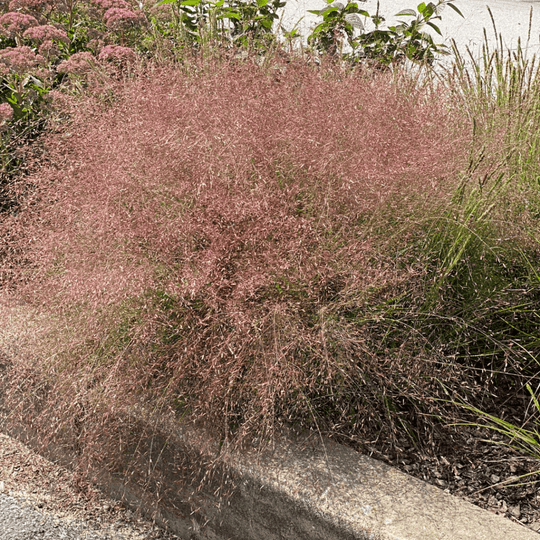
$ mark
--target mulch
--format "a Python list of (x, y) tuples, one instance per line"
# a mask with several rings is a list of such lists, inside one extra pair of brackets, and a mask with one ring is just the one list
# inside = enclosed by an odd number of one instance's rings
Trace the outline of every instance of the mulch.
[[(506, 445), (502, 436), (485, 428), (461, 428), (459, 437), (449, 437), (447, 444), (438, 446), (436, 452), (427, 452), (414, 447), (408, 440), (400, 440), (399, 450), (394, 449), (383, 451), (370, 447), (368, 453), (365, 446), (363, 451), (409, 474), (493, 513), (502, 515), (514, 522), (540, 533), (540, 460), (520, 453)], [(520, 479), (520, 477), (537, 471), (538, 473)]]

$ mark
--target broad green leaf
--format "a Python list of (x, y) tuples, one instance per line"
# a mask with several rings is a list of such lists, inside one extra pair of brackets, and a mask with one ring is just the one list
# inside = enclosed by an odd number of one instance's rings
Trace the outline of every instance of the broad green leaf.
[(364, 30), (364, 26), (362, 21), (359, 16), (355, 13), (353, 13), (345, 15), (345, 20), (352, 26), (359, 29), (362, 31)]
[(452, 3), (451, 3), (446, 4), (455, 11), (463, 18), (464, 18), (464, 16), (460, 10)]
[(429, 3), (426, 7), (423, 12), (424, 19), (428, 19), (432, 17), (435, 11), (435, 6), (431, 3)]
[(331, 6), (324, 8), (321, 11), (320, 9), (319, 15), (328, 15), (333, 13), (337, 13), (340, 11), (337, 6), (332, 5)]
[(231, 11), (232, 12), (227, 12), (227, 13), (216, 18), (219, 20), (228, 19), (232, 19), (241, 20), (241, 16), (239, 13)]
[(387, 28), (393, 32), (401, 34), (409, 27), (409, 25), (403, 22), (402, 23), (396, 26), (390, 26)]
[(446, 6), (446, 3), (443, 1), (438, 4), (433, 6), (435, 14), (439, 16), (441, 15), (441, 14), (444, 10)]
[(29, 79), (32, 83), (32, 84), (41, 89), (44, 89), (44, 86), (42, 81), (30, 74)]
[(259, 8), (261, 8), (267, 5), (269, 0), (257, 0), (257, 4)]
[(433, 28), (438, 34), (442, 36), (442, 34), (439, 28), (433, 23), (429, 21), (427, 21), (426, 24)]
[[(336, 10), (341, 11), (345, 8), (344, 4), (340, 2), (332, 2), (329, 7)], [(328, 9), (327, 7), (326, 9)]]
[(417, 14), (415, 10), (411, 9), (405, 9), (394, 15), (397, 17), (398, 16), (416, 16)]
[(187, 7), (194, 6), (198, 6), (201, 2), (203, 0), (181, 0), (183, 1), (179, 2), (179, 5), (184, 6), (189, 6)]
[(417, 9), (419, 13), (423, 13), (426, 7), (426, 4), (423, 2), (417, 6)]

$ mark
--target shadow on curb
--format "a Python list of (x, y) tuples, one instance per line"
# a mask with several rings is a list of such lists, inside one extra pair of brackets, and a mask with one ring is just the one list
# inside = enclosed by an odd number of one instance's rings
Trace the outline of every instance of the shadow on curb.
[[(271, 450), (225, 453), (201, 430), (174, 424), (166, 418), (146, 417), (140, 412), (135, 434), (132, 422), (127, 422), (138, 444), (126, 450), (123, 461), (92, 471), (100, 488), (110, 496), (123, 501), (181, 537), (192, 540), (252, 540), (303, 539), (443, 540), (525, 540), (538, 538), (537, 534), (500, 516), (492, 514), (382, 463), (335, 443), (312, 436), (294, 437), (290, 435), (277, 437)], [(77, 454), (70, 450), (71, 440), (43, 449), (37, 437), (27, 427), (10, 428), (10, 434), (53, 460), (72, 468), (77, 462)]]
[[(186, 540), (444, 540), (532, 540), (540, 538), (537, 533), (478, 507), (351, 449), (314, 435), (296, 436), (285, 434), (276, 436), (271, 448), (232, 452), (221, 446), (205, 431), (164, 416), (149, 414), (141, 408), (130, 412), (130, 418), (117, 416), (113, 419), (115, 439), (107, 442), (112, 448), (100, 448), (103, 459), (90, 469), (89, 475), (106, 494), (127, 504)], [(15, 422), (4, 409), (0, 419), (0, 429), (52, 460), (74, 470), (80, 470), (84, 453), (80, 446), (78, 429), (63, 430), (61, 439), (47, 445), (29, 423)], [(5, 372), (18, 353), (23, 333), (32, 333), (31, 316), (19, 308), (5, 310), (6, 316), (0, 322), (10, 322), (0, 326), (0, 368)], [(5, 386), (8, 377), (0, 379)], [(4, 395), (0, 383), (0, 398)]]

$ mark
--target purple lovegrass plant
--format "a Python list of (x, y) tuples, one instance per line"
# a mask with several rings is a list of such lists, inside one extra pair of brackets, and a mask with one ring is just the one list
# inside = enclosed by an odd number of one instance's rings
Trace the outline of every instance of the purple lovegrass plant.
[[(347, 313), (362, 313), (371, 294), (384, 304), (395, 290), (413, 284), (420, 270), (399, 266), (385, 251), (390, 221), (405, 224), (414, 208), (433, 205), (453, 191), (456, 172), (466, 166), (469, 136), (462, 117), (451, 107), (431, 106), (446, 99), (425, 87), (413, 91), (388, 75), (311, 68), (295, 62), (266, 71), (248, 63), (196, 64), (190, 73), (159, 67), (131, 79), (111, 82), (114, 101), (105, 107), (96, 94), (61, 103), (71, 116), (70, 136), (54, 132), (44, 142), (48, 159), (31, 179), (38, 192), (19, 214), (4, 222), (2, 238), (11, 239), (0, 272), (25, 301), (51, 309), (71, 334), (54, 334), (53, 354), (32, 354), (31, 358), (51, 358), (48, 364), (32, 366), (47, 383), (50, 399), (35, 410), (25, 400), (30, 393), (26, 385), (17, 409), (55, 437), (79, 414), (72, 406), (75, 394), (85, 403), (85, 431), (78, 436), (82, 456), (95, 459), (95, 441), (107, 449), (107, 462), (121, 458), (114, 418), (129, 417), (138, 406), (203, 422), (223, 438), (234, 428), (237, 436), (267, 435), (284, 421), (335, 432), (354, 415), (353, 432), (379, 428), (387, 414), (379, 396), (400, 396), (405, 383), (420, 401), (432, 375), (446, 380), (445, 367), (417, 354), (407, 361), (371, 350), (365, 328)], [(99, 59), (107, 59), (123, 48), (104, 47)], [(4, 401), (17, 404), (16, 383)], [(333, 412), (319, 418), (325, 407)], [(30, 379), (21, 371), (19, 381)]]

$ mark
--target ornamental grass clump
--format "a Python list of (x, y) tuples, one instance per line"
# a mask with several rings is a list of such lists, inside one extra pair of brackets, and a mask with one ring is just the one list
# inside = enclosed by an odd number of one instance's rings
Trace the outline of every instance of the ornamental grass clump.
[[(499, 34), (499, 46), (490, 51), (486, 38), (481, 59), (475, 59), (468, 50), (467, 63), (459, 53), (447, 84), (457, 104), (473, 123), (473, 136), (469, 165), (455, 194), (426, 237), (423, 250), (432, 251), (438, 261), (427, 313), (437, 310), (441, 323), (433, 325), (444, 338), (445, 347), (454, 347), (457, 361), (468, 362), (478, 370), (478, 380), (483, 381), (482, 400), (478, 399), (478, 390), (461, 393), (448, 392), (443, 397), (458, 406), (457, 418), (460, 424), (485, 426), (505, 436), (503, 441), (492, 441), (538, 457), (537, 423), (539, 338), (540, 282), (536, 262), (539, 256), (539, 150), (537, 133), (540, 122), (538, 92), (540, 82), (537, 56), (526, 55), (519, 42), (516, 51), (505, 50)], [(445, 311), (433, 309), (438, 302)]]
[[(523, 408), (522, 394), (538, 386), (540, 282), (538, 269), (540, 204), (538, 71), (520, 55), (507, 59), (486, 49), (483, 64), (469, 69), (458, 55), (454, 70), (436, 77), (423, 66), (416, 74), (390, 62), (393, 69), (321, 55), (316, 66), (311, 55), (285, 54), (271, 39), (253, 43), (241, 55), (217, 38), (223, 19), (213, 30), (185, 18), (171, 22), (170, 4), (136, 6), (123, 0), (60, 4), (23, 0), (20, 17), (4, 19), (0, 65), (6, 103), (1, 103), (0, 282), (12, 299), (39, 313), (39, 334), (5, 361), (3, 403), (14, 425), (28, 425), (43, 441), (68, 446), (83, 471), (96, 465), (131, 475), (133, 459), (148, 459), (156, 434), (143, 430), (140, 418), (152, 418), (166, 441), (165, 419), (203, 425), (219, 443), (268, 442), (279, 427), (315, 430), (379, 455), (395, 455), (412, 445), (428, 453), (459, 442), (459, 430), (446, 424), (484, 421), (512, 433), (507, 411), (521, 411), (528, 424), (516, 429), (528, 450), (536, 432)], [(268, 36), (280, 2), (276, 0), (258, 20)], [(49, 131), (20, 138), (15, 127), (26, 133), (34, 114)], [(239, 43), (254, 33), (239, 27)], [(159, 61), (149, 59), (151, 50), (159, 50)], [(54, 10), (44, 25), (43, 10)], [(3, 174), (21, 168), (25, 175)]]
[[(107, 108), (92, 95), (73, 103), (69, 133), (52, 135), (47, 142), (48, 161), (34, 178), (39, 189), (24, 211), (3, 222), (11, 237), (1, 269), (5, 284), (38, 309), (46, 309), (59, 329), (41, 337), (43, 350), (13, 370), (6, 402), (11, 410), (49, 438), (62, 437), (84, 416), (84, 429), (77, 431), (77, 449), (88, 458), (98, 447), (113, 454), (121, 450), (115, 441), (118, 418), (131, 419), (139, 409), (202, 423), (218, 438), (239, 442), (255, 436), (266, 438), (281, 424), (312, 428), (356, 441), (390, 435), (402, 416), (422, 430), (422, 414), (433, 404), (429, 393), (437, 378), (458, 383), (461, 367), (437, 361), (411, 339), (398, 352), (376, 332), (377, 306), (392, 302), (397, 291), (417, 289), (424, 273), (420, 265), (395, 261), (393, 236), (408, 228), (419, 207), (428, 212), (453, 192), (455, 172), (466, 166), (468, 135), (461, 118), (453, 117), (450, 101), (443, 107), (444, 96), (424, 85), (411, 92), (413, 82), (388, 75), (312, 68), (300, 63), (278, 65), (267, 71), (247, 62), (198, 65), (190, 74), (161, 68), (118, 85), (115, 103)], [(29, 393), (29, 372), (38, 386)]]

